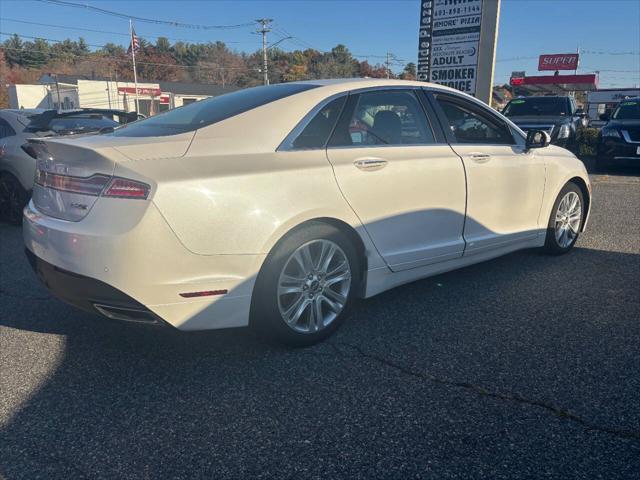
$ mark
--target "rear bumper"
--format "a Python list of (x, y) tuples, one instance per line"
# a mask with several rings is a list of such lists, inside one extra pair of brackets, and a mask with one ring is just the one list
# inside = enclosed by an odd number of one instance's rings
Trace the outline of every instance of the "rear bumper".
[[(32, 202), (25, 208), (23, 219), (23, 238), (32, 264), (42, 280), (54, 294), (67, 302), (84, 310), (117, 319), (150, 323), (161, 320), (181, 330), (199, 330), (246, 326), (249, 322), (251, 298), (256, 277), (265, 255), (196, 255), (183, 246), (152, 203), (137, 202), (133, 203), (117, 199), (100, 199), (82, 221), (72, 222), (53, 218), (40, 213)], [(193, 292), (212, 292), (212, 296), (190, 297), (184, 295)]]
[(31, 266), (43, 284), (49, 289), (52, 294), (63, 301), (87, 312), (104, 316), (113, 319), (130, 321), (135, 323), (164, 324), (162, 320), (137, 301), (119, 290), (101, 281), (66, 271), (39, 258), (25, 247), (25, 252)]

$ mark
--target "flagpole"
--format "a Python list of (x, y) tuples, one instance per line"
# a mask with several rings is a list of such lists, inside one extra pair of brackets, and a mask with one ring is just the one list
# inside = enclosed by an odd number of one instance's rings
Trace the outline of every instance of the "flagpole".
[(137, 75), (136, 68), (135, 53), (134, 36), (133, 38), (134, 33), (133, 32), (132, 20), (130, 17), (130, 36), (131, 46), (132, 58), (134, 78), (135, 93), (135, 97), (136, 113), (139, 113), (139, 101), (138, 96)]

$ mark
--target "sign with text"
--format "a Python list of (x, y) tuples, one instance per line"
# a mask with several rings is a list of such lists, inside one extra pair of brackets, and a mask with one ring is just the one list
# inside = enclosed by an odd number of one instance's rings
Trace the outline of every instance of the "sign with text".
[(558, 54), (540, 55), (539, 59), (538, 70), (543, 71), (570, 70), (575, 70), (578, 68), (579, 54), (575, 53), (571, 54)]
[(495, 45), (497, 34), (497, 20), (499, 13), (499, 0), (422, 0), (421, 3), (417, 75), (419, 80), (432, 82), (448, 86), (478, 97), (485, 101), (489, 101), (493, 72)]
[[(160, 88), (146, 87), (138, 87), (137, 90), (138, 95), (158, 96), (162, 93)], [(136, 87), (118, 87), (118, 93), (136, 94)]]

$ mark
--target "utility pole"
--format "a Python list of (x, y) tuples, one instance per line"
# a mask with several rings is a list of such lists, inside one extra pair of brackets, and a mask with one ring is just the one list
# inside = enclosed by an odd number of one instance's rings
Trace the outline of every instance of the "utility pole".
[(389, 79), (390, 77), (390, 70), (391, 56), (391, 52), (387, 52), (386, 57), (386, 78)]
[(59, 84), (58, 79), (58, 75), (57, 72), (54, 76), (55, 81), (55, 85), (57, 94), (58, 105), (57, 110), (62, 110), (61, 100), (60, 95)]
[(264, 85), (269, 85), (268, 70), (267, 44), (267, 39), (266, 35), (270, 30), (269, 25), (274, 19), (263, 18), (255, 21), (260, 24), (261, 24), (261, 28), (256, 33), (262, 33), (262, 42), (263, 64), (262, 68)]

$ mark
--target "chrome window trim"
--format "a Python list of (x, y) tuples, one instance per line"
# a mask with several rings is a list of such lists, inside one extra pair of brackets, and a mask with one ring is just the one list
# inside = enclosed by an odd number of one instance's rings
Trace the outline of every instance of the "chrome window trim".
[(471, 103), (479, 108), (488, 115), (503, 123), (511, 135), (515, 143), (507, 144), (502, 143), (498, 144), (475, 144), (455, 142), (450, 144), (463, 146), (468, 145), (491, 146), (500, 146), (519, 147), (522, 145), (516, 140), (519, 138), (526, 141), (526, 135), (520, 134), (521, 129), (507, 117), (496, 111), (484, 103), (474, 97), (459, 94), (455, 91), (448, 90), (443, 88), (439, 88), (431, 86), (420, 87), (421, 88), (433, 94), (442, 94), (451, 96), (463, 102), (467, 102)]
[[(363, 145), (335, 146), (331, 147), (326, 144), (321, 148), (294, 148), (293, 143), (319, 111), (332, 101), (343, 96), (348, 96), (375, 91), (388, 90), (401, 90), (412, 91), (416, 96), (416, 101), (420, 104), (420, 100), (417, 96), (418, 92), (424, 88), (420, 86), (404, 85), (391, 85), (387, 86), (376, 86), (359, 88), (334, 94), (326, 98), (320, 102), (300, 120), (296, 126), (285, 138), (277, 148), (276, 151), (293, 151), (297, 152), (323, 150), (345, 148), (362, 148), (395, 147), (428, 146), (449, 145), (445, 142), (438, 142), (427, 112), (423, 112), (434, 137), (434, 142), (426, 144), (405, 144), (383, 145)], [(420, 107), (424, 110), (421, 104)]]
[(327, 105), (333, 101), (344, 96), (344, 97), (348, 97), (350, 93), (349, 91), (334, 94), (324, 99), (314, 107), (303, 117), (289, 134), (285, 138), (276, 149), (276, 151), (308, 151), (323, 150), (326, 148), (326, 144), (321, 148), (298, 148), (294, 147), (293, 143), (306, 127), (313, 118)]

